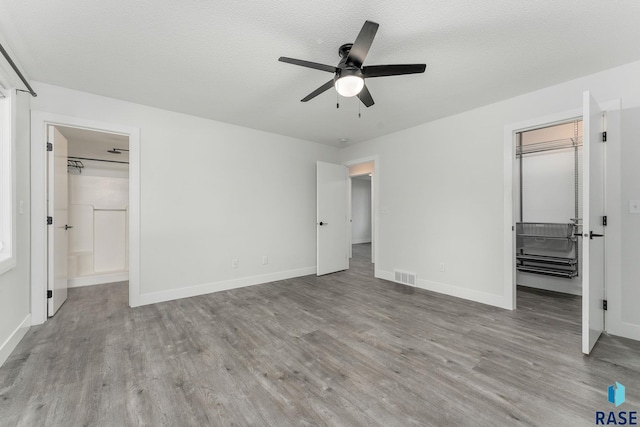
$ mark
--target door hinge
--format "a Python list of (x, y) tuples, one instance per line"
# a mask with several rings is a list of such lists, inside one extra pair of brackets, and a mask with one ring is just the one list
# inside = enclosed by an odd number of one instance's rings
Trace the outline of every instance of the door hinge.
[(607, 140), (607, 132), (605, 131), (603, 132), (602, 133), (602, 142), (606, 142)]
[(53, 151), (53, 144), (48, 142), (47, 142), (46, 146), (46, 150), (49, 152)]
[(603, 300), (602, 307), (603, 310), (606, 311), (608, 310), (607, 305), (608, 307), (607, 300)]
[(606, 215), (602, 217), (602, 224), (603, 226), (607, 226), (607, 217)]
[(47, 225), (52, 225), (53, 223), (53, 218), (51, 216), (47, 216)]
[(47, 290), (47, 299), (49, 299), (53, 297), (53, 293), (52, 290)]

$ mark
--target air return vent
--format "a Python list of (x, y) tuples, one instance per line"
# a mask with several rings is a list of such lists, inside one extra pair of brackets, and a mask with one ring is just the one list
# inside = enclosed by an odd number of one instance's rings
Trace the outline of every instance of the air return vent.
[(413, 286), (416, 286), (417, 280), (417, 278), (416, 273), (409, 272), (398, 270), (394, 270), (395, 275), (394, 276), (394, 280), (397, 282)]

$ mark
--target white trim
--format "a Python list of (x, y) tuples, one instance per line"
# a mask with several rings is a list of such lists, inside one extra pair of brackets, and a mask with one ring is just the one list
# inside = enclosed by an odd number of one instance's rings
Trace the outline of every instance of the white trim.
[(354, 242), (352, 238), (353, 230), (352, 200), (353, 184), (352, 177), (348, 175), (347, 186), (347, 228), (346, 232), (347, 236), (347, 245), (349, 264), (353, 256), (352, 245), (353, 247)]
[(140, 305), (140, 144), (140, 129), (138, 128), (33, 110), (31, 114), (31, 258), (31, 311), (33, 324), (45, 323), (47, 317), (46, 306), (47, 259), (46, 230), (46, 153), (45, 149), (47, 125), (60, 125), (125, 135), (129, 135), (129, 293), (129, 306), (134, 307)]
[(261, 275), (221, 281), (182, 288), (144, 294), (140, 295), (140, 305), (152, 304), (213, 293), (228, 290), (256, 285), (298, 277), (316, 274), (316, 266), (284, 271)]
[(371, 177), (372, 195), (372, 234), (371, 239), (373, 255), (374, 269), (374, 277), (380, 278), (378, 270), (379, 261), (378, 256), (379, 252), (378, 248), (379, 236), (379, 210), (380, 202), (379, 191), (381, 179), (380, 176), (380, 162), (378, 154), (361, 158), (345, 161), (341, 164), (348, 167), (360, 164), (372, 162), (373, 164), (373, 173)]
[(512, 310), (516, 308), (516, 279), (515, 256), (515, 217), (514, 194), (515, 170), (514, 166), (515, 154), (515, 135), (520, 132), (542, 127), (563, 123), (582, 116), (582, 109), (576, 109), (559, 113), (510, 124), (504, 126), (504, 169), (503, 209), (504, 215), (503, 260), (504, 265), (503, 274), (504, 298), (505, 303), (504, 308)]
[[(622, 184), (621, 167), (622, 155), (621, 151), (622, 131), (621, 127), (622, 113), (614, 115), (607, 114), (606, 121), (607, 140), (606, 144), (605, 181), (606, 214), (610, 220), (605, 231), (605, 297), (608, 302), (608, 309), (605, 313), (605, 329), (608, 334), (620, 336), (640, 341), (640, 326), (623, 322), (622, 295), (622, 238), (623, 234), (622, 225), (623, 212), (622, 207)], [(600, 105), (603, 110), (609, 112), (621, 110), (621, 100), (617, 99)]]
[(621, 321), (614, 326), (608, 327), (606, 333), (609, 334), (640, 341), (640, 325), (630, 324)]
[(17, 201), (16, 158), (16, 98), (14, 90), (4, 90), (0, 87), (0, 93), (4, 98), (0, 100), (0, 110), (6, 110), (6, 121), (0, 125), (0, 168), (0, 218), (0, 237), (5, 247), (0, 254), (0, 276), (17, 266), (16, 257), (17, 216), (16, 211)]
[(31, 314), (28, 314), (25, 318), (20, 324), (10, 335), (0, 347), (0, 367), (1, 367), (28, 331), (31, 325)]
[[(484, 292), (443, 283), (418, 278), (416, 288), (424, 289), (430, 291), (450, 296), (497, 307), (507, 309), (509, 308), (509, 300), (501, 295), (492, 294)], [(383, 271), (379, 271), (380, 275), (376, 277), (396, 283), (402, 284), (407, 286), (411, 286), (395, 281), (395, 276), (393, 272)]]
[(129, 280), (129, 272), (121, 272), (119, 273), (115, 273), (96, 275), (80, 277), (70, 278), (68, 281), (68, 288), (72, 288), (90, 286), (111, 283), (127, 281)]

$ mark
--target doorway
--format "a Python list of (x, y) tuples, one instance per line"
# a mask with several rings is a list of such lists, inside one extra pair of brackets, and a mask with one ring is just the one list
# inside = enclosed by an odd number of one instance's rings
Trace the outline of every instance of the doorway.
[(48, 293), (47, 316), (52, 317), (66, 300), (68, 288), (128, 281), (128, 268), (129, 148), (129, 136), (58, 125), (49, 125), (48, 160), (48, 217), (52, 219), (48, 231)]
[(363, 165), (357, 165), (349, 168), (350, 180), (349, 211), (351, 240), (350, 245), (350, 258), (355, 262), (364, 262), (373, 263), (372, 234), (373, 236), (373, 188), (372, 184), (373, 172), (373, 163), (368, 163)]
[[(66, 204), (68, 217), (62, 226), (69, 235), (74, 254), (59, 256), (58, 266), (67, 276), (70, 272), (76, 274), (75, 280), (61, 279), (65, 286), (82, 286), (125, 279), (128, 269), (129, 289), (129, 305), (135, 307), (140, 305), (140, 129), (135, 128), (39, 111), (32, 111), (31, 122), (31, 206), (32, 210), (31, 229), (31, 308), (33, 324), (41, 324), (47, 320), (49, 266), (50, 262), (49, 235), (56, 217), (49, 226), (45, 220), (50, 215), (49, 196), (56, 193), (49, 190), (49, 166), (47, 147), (50, 137), (49, 130), (54, 128), (66, 141), (65, 135), (80, 134), (87, 138), (100, 137), (111, 146), (107, 148), (120, 154), (105, 152), (105, 156), (114, 155), (120, 163), (114, 163), (97, 160), (112, 160), (107, 157), (91, 156), (85, 149), (103, 150), (85, 142), (77, 147), (71, 146), (71, 160), (68, 152), (57, 160), (64, 159), (64, 170), (64, 174), (81, 187), (91, 181), (111, 180), (114, 187), (120, 187), (120, 192), (104, 191), (101, 196), (112, 196), (119, 201), (116, 206), (103, 203), (102, 208), (94, 209), (92, 225), (87, 209), (93, 203), (78, 203)], [(90, 196), (87, 191), (81, 192), (71, 198), (80, 202)], [(124, 233), (103, 233), (112, 226), (117, 228)], [(125, 252), (109, 250), (115, 247), (124, 248)], [(80, 230), (70, 223), (72, 216)], [(121, 160), (128, 154), (128, 164)], [(70, 232), (81, 231), (71, 238)], [(93, 241), (91, 246), (89, 234), (93, 234)], [(128, 143), (128, 148), (118, 143)], [(77, 208), (71, 205), (85, 205)], [(128, 166), (128, 172), (123, 167)]]
[(582, 292), (580, 268), (582, 264), (580, 247), (582, 243), (582, 155), (583, 148), (582, 119), (576, 119), (568, 122), (523, 131), (516, 134), (515, 148), (516, 158), (515, 166), (517, 182), (514, 193), (516, 229), (516, 284), (521, 288), (531, 288), (580, 296)]
[(379, 185), (378, 155), (346, 162), (341, 165), (317, 161), (317, 178), (316, 182), (317, 210), (316, 214), (317, 236), (317, 276), (350, 269), (349, 262), (353, 255), (352, 238), (352, 181), (351, 176), (366, 176), (370, 183), (370, 221), (371, 225), (370, 244), (363, 242), (367, 247), (362, 250), (368, 253), (366, 261), (371, 269), (373, 263), (373, 276), (376, 277), (378, 229), (377, 210)]
[(375, 193), (377, 189), (376, 158), (362, 159), (347, 163), (349, 173), (348, 202), (349, 232), (349, 255), (355, 266), (360, 266), (369, 276), (375, 276), (376, 230), (375, 206), (377, 201)]
[(73, 228), (69, 230), (68, 281), (69, 288), (128, 281), (128, 266), (129, 154), (129, 136), (61, 126), (55, 126), (68, 141), (68, 155), (69, 223)]
[[(582, 109), (511, 125), (505, 126), (505, 218), (508, 229), (504, 235), (504, 247), (505, 265), (512, 268), (505, 268), (505, 295), (504, 308), (516, 309), (516, 273), (524, 263), (531, 267), (533, 259), (529, 257), (526, 264), (516, 257), (516, 246), (528, 244), (523, 239), (528, 239), (533, 244), (537, 241), (555, 240), (568, 242), (574, 237), (578, 237), (581, 243), (575, 245), (576, 249), (581, 252), (577, 272), (581, 277), (582, 311), (582, 351), (586, 354), (590, 353), (605, 328), (605, 235), (604, 228), (607, 223), (605, 211), (605, 142), (607, 132), (606, 109), (602, 109), (587, 90), (582, 97)], [(518, 134), (528, 131), (566, 123), (581, 118), (583, 122), (582, 177), (580, 194), (582, 210), (580, 215), (582, 219), (574, 218), (582, 227), (573, 226), (573, 233), (581, 232), (581, 236), (572, 236), (568, 224), (562, 237), (557, 236), (555, 232), (539, 235), (544, 226), (539, 227), (516, 224), (519, 213), (514, 202), (516, 196), (515, 187), (519, 181), (516, 174), (516, 147)], [(540, 253), (524, 252), (524, 255), (539, 256)], [(551, 270), (548, 265), (552, 259), (546, 258), (547, 272)], [(562, 262), (567, 263), (568, 256), (564, 256)], [(544, 256), (553, 256), (547, 252)]]

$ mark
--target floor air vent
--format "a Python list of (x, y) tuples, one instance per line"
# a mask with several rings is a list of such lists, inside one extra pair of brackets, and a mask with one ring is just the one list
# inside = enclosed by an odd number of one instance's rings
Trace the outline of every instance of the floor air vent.
[(407, 284), (412, 286), (416, 286), (417, 281), (417, 277), (415, 273), (412, 273), (404, 271), (398, 270), (394, 270), (395, 276), (395, 281), (400, 283)]

